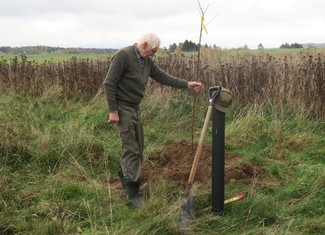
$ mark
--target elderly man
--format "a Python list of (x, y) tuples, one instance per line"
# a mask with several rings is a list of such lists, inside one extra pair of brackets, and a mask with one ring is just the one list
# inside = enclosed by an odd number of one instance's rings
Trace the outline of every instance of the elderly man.
[(144, 140), (143, 126), (141, 118), (140, 105), (144, 95), (146, 85), (148, 81), (149, 77), (162, 84), (177, 88), (186, 88), (191, 89), (197, 92), (201, 90), (202, 86), (201, 82), (189, 81), (172, 76), (161, 70), (151, 57), (155, 55), (160, 45), (160, 40), (158, 36), (152, 33), (149, 33), (144, 35), (133, 45), (118, 50), (112, 59), (108, 72), (104, 81), (104, 88), (108, 104), (109, 111), (108, 122), (116, 125), (121, 143), (121, 163), (122, 169), (119, 173), (122, 183), (123, 188), (127, 194), (127, 205), (131, 207), (140, 208), (145, 205), (139, 194), (139, 188), (140, 184), (139, 179), (141, 172), (141, 166), (143, 158)]

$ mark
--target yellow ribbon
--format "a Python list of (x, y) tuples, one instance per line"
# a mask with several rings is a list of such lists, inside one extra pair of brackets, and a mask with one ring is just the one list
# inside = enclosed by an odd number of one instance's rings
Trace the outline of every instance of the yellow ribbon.
[(208, 34), (208, 32), (204, 22), (204, 16), (202, 16), (201, 19), (202, 28), (203, 28), (206, 34)]

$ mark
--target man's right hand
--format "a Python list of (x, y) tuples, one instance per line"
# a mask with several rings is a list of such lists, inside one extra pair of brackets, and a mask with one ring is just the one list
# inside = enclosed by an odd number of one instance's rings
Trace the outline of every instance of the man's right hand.
[(118, 124), (119, 120), (119, 115), (117, 111), (115, 112), (110, 112), (109, 115), (108, 119), (108, 123), (114, 124)]

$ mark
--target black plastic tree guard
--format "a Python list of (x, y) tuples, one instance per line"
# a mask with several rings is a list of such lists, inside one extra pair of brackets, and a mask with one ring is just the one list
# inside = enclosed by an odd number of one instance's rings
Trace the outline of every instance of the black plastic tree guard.
[(222, 211), (224, 207), (224, 185), (225, 163), (225, 113), (221, 112), (214, 107), (212, 118), (212, 211), (217, 213)]

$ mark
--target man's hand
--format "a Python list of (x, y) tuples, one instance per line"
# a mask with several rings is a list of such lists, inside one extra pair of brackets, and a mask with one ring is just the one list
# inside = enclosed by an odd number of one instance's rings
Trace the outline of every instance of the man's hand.
[(188, 88), (194, 90), (195, 92), (199, 92), (202, 88), (202, 84), (201, 82), (191, 81), (189, 82), (188, 83)]
[(108, 123), (114, 124), (118, 124), (119, 120), (119, 115), (117, 111), (113, 112), (110, 112), (108, 119)]

